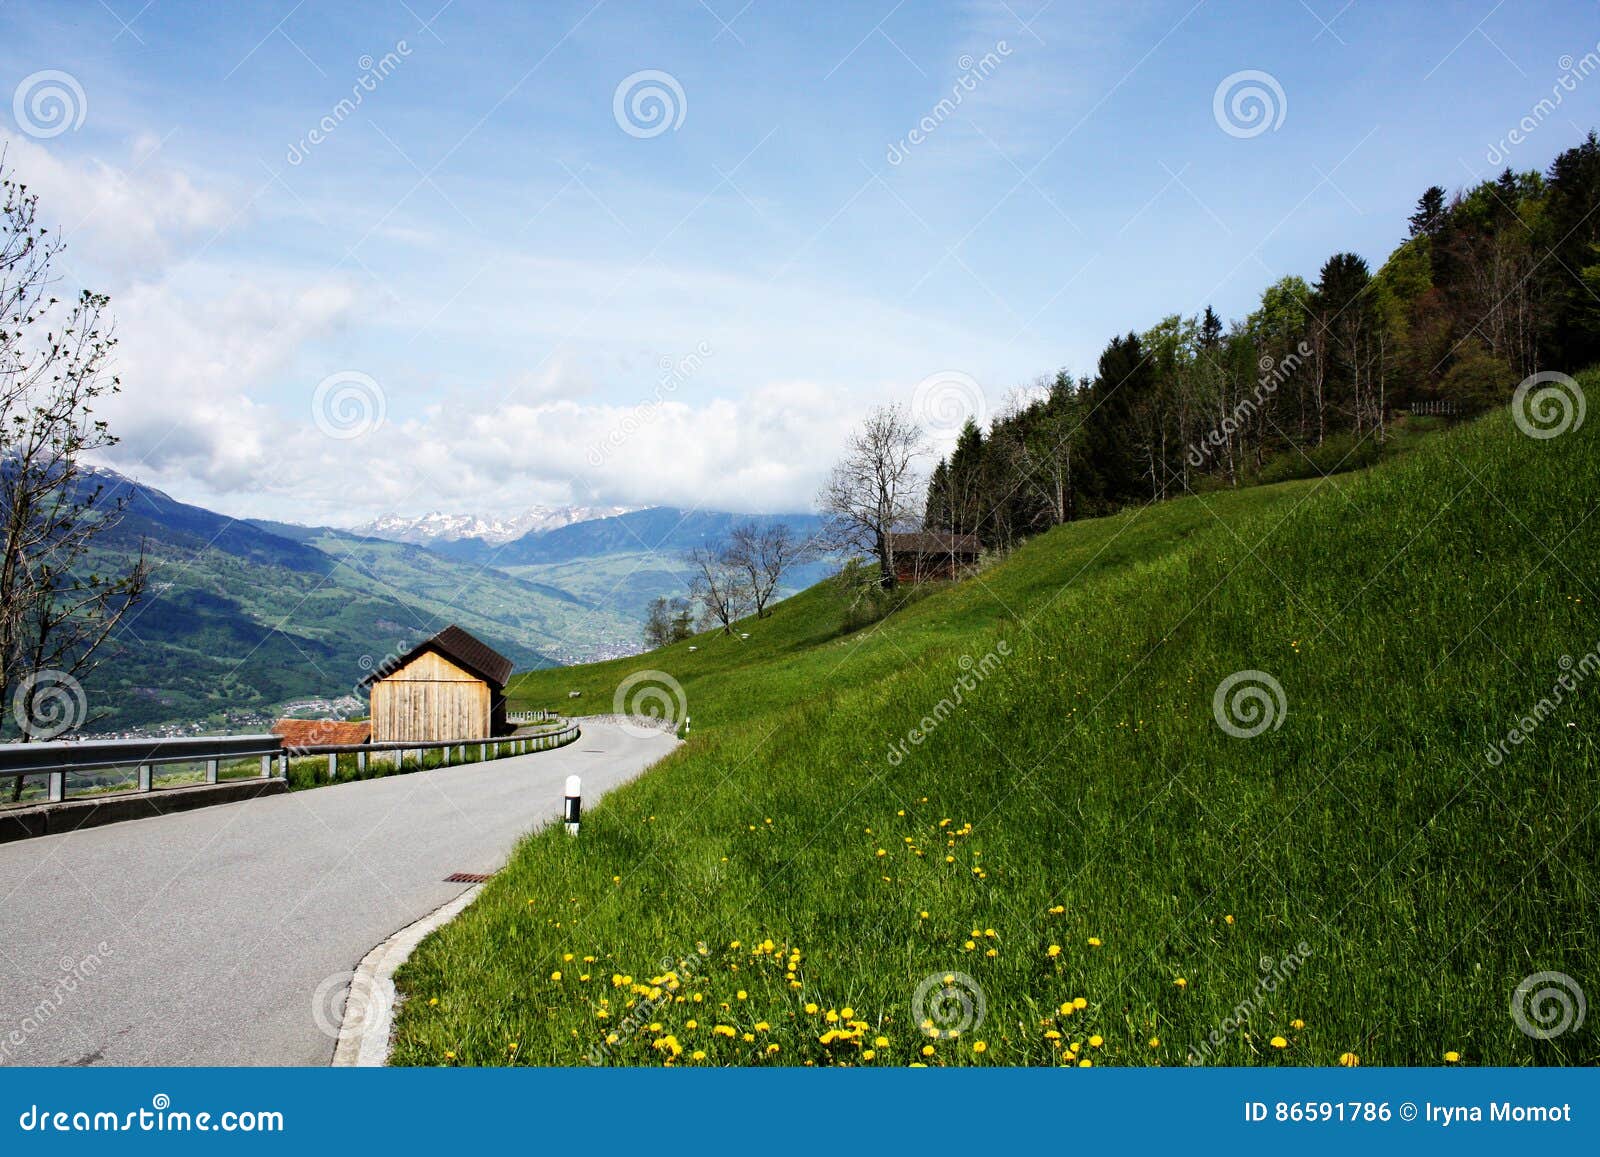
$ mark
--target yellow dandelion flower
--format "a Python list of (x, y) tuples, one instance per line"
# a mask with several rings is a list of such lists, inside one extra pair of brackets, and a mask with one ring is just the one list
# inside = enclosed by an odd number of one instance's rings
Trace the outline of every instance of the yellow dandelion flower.
[(1060, 945), (1056, 944), (1051, 944), (1047, 949), (1047, 955), (1052, 958), (1057, 957), (1061, 954), (1062, 949)]
[(1357, 1067), (1360, 1063), (1360, 1059), (1358, 1055), (1353, 1052), (1348, 1051), (1341, 1054), (1338, 1060), (1339, 1065), (1346, 1067)]
[(1088, 937), (1088, 945), (1095, 948), (1102, 946), (1102, 941), (1097, 937)]
[(1174, 984), (1181, 989), (1186, 988), (1188, 983), (1186, 978), (1180, 976), (1175, 979)]
[(1295, 1030), (1303, 1030), (1305, 1026), (1303, 1019), (1297, 1018), (1291, 1021), (1291, 1028)]
[(963, 946), (965, 950), (970, 951), (975, 950), (976, 946), (976, 942), (970, 939), (965, 941)]
[(815, 1015), (818, 1011), (818, 1005), (811, 1002), (809, 1002), (804, 1005), (804, 1011), (810, 1015)]
[(552, 981), (559, 982), (562, 978), (562, 972), (559, 970), (555, 970), (550, 974), (550, 978)]
[(1074, 1007), (1079, 1010), (1085, 1009), (1087, 1005), (1087, 1000), (1081, 996), (1074, 998), (1073, 1003)]
[(855, 1010), (851, 1007), (847, 1006), (840, 1010), (839, 1014), (843, 1019), (848, 1020), (852, 1019), (855, 1015)]
[(1083, 1058), (1078, 1063), (1078, 1067), (1083, 1068), (1092, 1067), (1092, 1061), (1088, 1058)]
[(921, 1053), (924, 1056), (933, 1056), (936, 1050), (934, 1046), (930, 1044), (922, 1046)]
[(1460, 1054), (1456, 1051), (1452, 1050), (1444, 1053), (1444, 1060), (1448, 1063), (1457, 1063), (1460, 1059)]
[(870, 1061), (874, 1059), (876, 1055), (875, 1049), (867, 1048), (861, 1053), (862, 1059)]
[(770, 1043), (765, 1050), (766, 1054), (770, 1056), (779, 1054), (780, 1046), (776, 1043)]
[(1154, 1036), (1149, 1039), (1149, 1047), (1153, 1049), (1158, 1048), (1161, 1043), (1159, 1037), (1154, 1037)]
[(1224, 918), (1226, 924), (1231, 925), (1235, 924), (1235, 918), (1232, 914), (1227, 914)]
[(885, 1048), (889, 1046), (890, 1042), (888, 1038), (880, 1035), (874, 1039), (874, 1046), (878, 1048)]
[(1287, 1048), (1288, 1042), (1282, 1035), (1271, 1037), (1270, 1042), (1271, 1046), (1278, 1049)]
[(972, 1046), (972, 1050), (974, 1054), (981, 1054), (986, 1052), (988, 1047), (985, 1041), (980, 1040), (974, 1042)]
[(1089, 1036), (1088, 1043), (1092, 1048), (1099, 1048), (1103, 1046), (1104, 1041), (1102, 1036), (1098, 1034)]
[(707, 1055), (704, 1050), (695, 1050), (691, 1055), (692, 1059), (697, 1060), (705, 1060)]

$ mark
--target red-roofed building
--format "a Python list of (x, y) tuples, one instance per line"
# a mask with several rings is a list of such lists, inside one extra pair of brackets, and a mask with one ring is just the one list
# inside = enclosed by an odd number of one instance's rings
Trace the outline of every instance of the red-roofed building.
[(282, 738), (286, 747), (301, 748), (330, 745), (363, 745), (369, 743), (371, 738), (371, 726), (369, 722), (351, 722), (330, 720), (281, 719), (272, 726), (272, 732)]

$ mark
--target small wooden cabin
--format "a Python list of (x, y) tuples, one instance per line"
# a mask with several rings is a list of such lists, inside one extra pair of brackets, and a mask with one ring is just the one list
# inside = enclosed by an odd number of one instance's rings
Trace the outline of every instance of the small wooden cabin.
[(478, 740), (511, 733), (506, 718), (505, 687), (513, 668), (512, 661), (453, 624), (369, 676), (372, 737), (374, 743)]
[(976, 535), (944, 532), (891, 533), (889, 545), (898, 582), (913, 583), (936, 580), (954, 580), (978, 563), (982, 547)]

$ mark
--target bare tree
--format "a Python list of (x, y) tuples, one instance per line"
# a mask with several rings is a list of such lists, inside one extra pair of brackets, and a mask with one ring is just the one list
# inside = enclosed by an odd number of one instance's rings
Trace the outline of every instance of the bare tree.
[(115, 344), (105, 296), (84, 291), (69, 305), (51, 296), (53, 262), (64, 246), (36, 221), (37, 198), (6, 172), (0, 155), (0, 467), (0, 706), (17, 724), (24, 742), (86, 723), (82, 709), (61, 713), (63, 683), (81, 697), (77, 682), (95, 668), (102, 647), (143, 592), (150, 569), (141, 552), (114, 562), (112, 574), (98, 573), (105, 535), (119, 525), (128, 497), (110, 495), (83, 456), (116, 444), (105, 422), (94, 417), (96, 402), (119, 389), (118, 379), (106, 373)]
[(924, 489), (912, 466), (925, 451), (925, 434), (902, 405), (875, 408), (847, 443), (844, 457), (836, 465), (818, 497), (819, 506), (829, 517), (828, 544), (835, 549), (856, 551), (873, 556), (879, 564), (879, 585), (888, 590), (896, 586), (892, 535), (898, 528), (919, 525)]
[(708, 626), (719, 625), (724, 633), (732, 633), (732, 624), (747, 613), (751, 605), (750, 590), (740, 569), (729, 562), (724, 551), (698, 546), (685, 557), (694, 573), (690, 585), (690, 594), (702, 606), (702, 621)]
[(762, 526), (754, 522), (748, 522), (733, 527), (723, 555), (724, 561), (736, 569), (743, 577), (757, 618), (766, 617), (770, 603), (785, 573), (811, 555), (812, 543), (796, 536), (789, 525), (779, 522)]

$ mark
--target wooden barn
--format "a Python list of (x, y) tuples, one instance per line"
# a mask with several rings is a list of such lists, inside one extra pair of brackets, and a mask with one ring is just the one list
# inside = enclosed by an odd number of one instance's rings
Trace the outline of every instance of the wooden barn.
[(981, 545), (976, 535), (944, 532), (891, 533), (890, 548), (897, 580), (903, 583), (914, 583), (936, 580), (954, 580), (978, 563)]
[(512, 661), (453, 624), (369, 676), (372, 737), (373, 743), (478, 740), (508, 734), (504, 691), (513, 667)]

